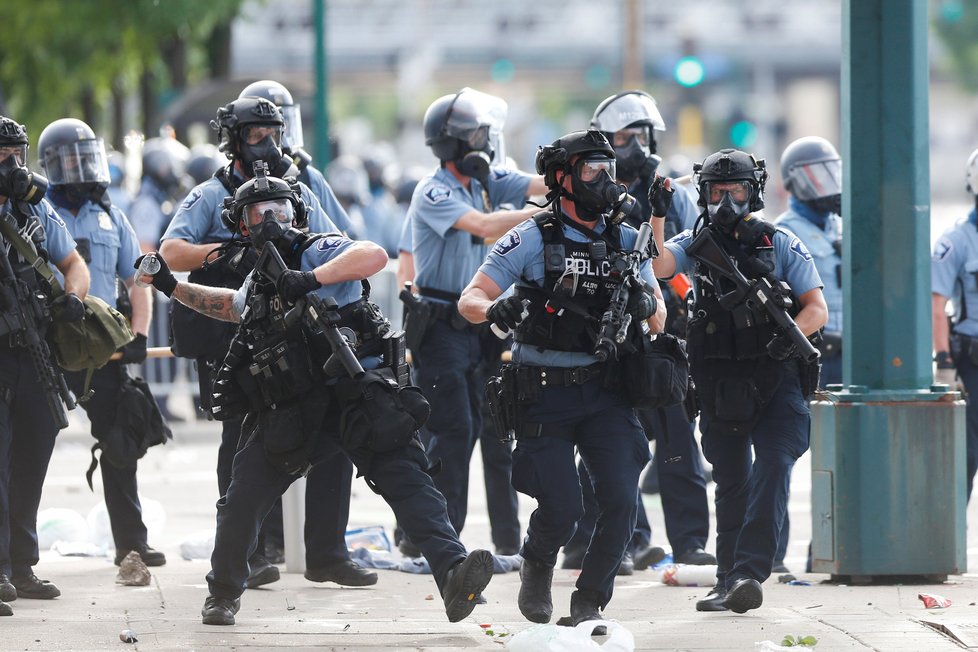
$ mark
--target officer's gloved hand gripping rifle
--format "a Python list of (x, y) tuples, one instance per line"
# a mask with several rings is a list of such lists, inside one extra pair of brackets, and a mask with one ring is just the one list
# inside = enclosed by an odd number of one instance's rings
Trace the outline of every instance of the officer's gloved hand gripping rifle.
[(802, 332), (787, 311), (791, 305), (790, 287), (783, 281), (777, 280), (766, 274), (753, 281), (749, 281), (741, 272), (728, 254), (717, 240), (712, 230), (708, 228), (701, 228), (687, 249), (687, 254), (695, 258), (712, 271), (731, 281), (734, 285), (734, 289), (718, 297), (718, 302), (724, 309), (731, 310), (744, 303), (753, 308), (763, 306), (781, 330), (794, 346), (800, 358), (808, 364), (818, 362), (820, 353)]
[[(323, 367), (324, 373), (331, 377), (339, 376), (343, 369), (351, 378), (360, 379), (365, 372), (347, 340), (337, 326), (341, 320), (336, 302), (331, 298), (323, 299), (313, 293), (307, 293), (298, 299), (295, 306), (287, 313), (285, 320), (288, 325), (301, 316), (310, 328), (321, 330), (329, 343), (333, 352)], [(256, 266), (255, 272), (278, 286), (279, 279), (288, 269), (278, 250), (270, 242), (263, 247)]]

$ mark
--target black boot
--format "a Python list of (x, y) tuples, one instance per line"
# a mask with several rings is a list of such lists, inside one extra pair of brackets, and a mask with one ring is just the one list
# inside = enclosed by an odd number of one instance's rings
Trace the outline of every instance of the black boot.
[(5, 616), (12, 616), (13, 614), (12, 608), (6, 602), (0, 601), (0, 617)]
[(322, 568), (305, 570), (304, 576), (307, 580), (315, 582), (333, 582), (345, 586), (370, 586), (376, 584), (378, 580), (377, 573), (364, 569), (352, 560), (348, 559)]
[(278, 581), (280, 578), (280, 572), (278, 568), (270, 563), (261, 555), (256, 552), (249, 560), (249, 575), (246, 581), (246, 587), (250, 589), (254, 589), (260, 586)]
[(17, 591), (6, 574), (0, 573), (0, 601), (5, 602), (10, 602), (17, 599)]
[(462, 561), (449, 570), (442, 592), (445, 609), (450, 622), (459, 622), (471, 613), (477, 603), (477, 599), (492, 578), (493, 572), (493, 556), (488, 550), (474, 550)]
[[(572, 594), (570, 608), (571, 616), (561, 618), (557, 621), (557, 625), (575, 627), (583, 622), (603, 619), (600, 613), (600, 596), (595, 590), (579, 589)], [(592, 636), (603, 636), (607, 634), (607, 627), (602, 625), (595, 625), (591, 633)]]
[(742, 578), (735, 581), (729, 590), (723, 603), (725, 607), (736, 613), (744, 613), (750, 610), (760, 607), (763, 601), (763, 592), (760, 583), (754, 579), (746, 578)]
[(14, 576), (12, 583), (16, 590), (18, 598), (39, 599), (52, 599), (60, 596), (61, 592), (55, 585), (48, 581), (37, 578), (32, 571), (23, 576)]
[(206, 625), (234, 625), (236, 621), (234, 617), (240, 607), (240, 599), (233, 599), (212, 596), (208, 596), (201, 611), (202, 619), (202, 623)]
[(727, 607), (723, 604), (726, 597), (726, 591), (724, 586), (718, 583), (708, 594), (706, 598), (696, 601), (696, 610), (703, 612), (718, 612), (727, 611)]
[(521, 612), (530, 622), (543, 623), (548, 623), (552, 616), (553, 608), (551, 590), (553, 574), (553, 567), (524, 558), (520, 570), (521, 585), (518, 597), (518, 605)]

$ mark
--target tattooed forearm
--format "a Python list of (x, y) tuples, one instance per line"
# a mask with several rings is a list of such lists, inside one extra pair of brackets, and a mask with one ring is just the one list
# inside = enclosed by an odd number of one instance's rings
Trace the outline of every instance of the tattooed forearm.
[(209, 317), (224, 321), (233, 322), (240, 321), (241, 314), (234, 308), (233, 302), (235, 291), (225, 288), (218, 288), (189, 283), (178, 283), (172, 296), (188, 307)]

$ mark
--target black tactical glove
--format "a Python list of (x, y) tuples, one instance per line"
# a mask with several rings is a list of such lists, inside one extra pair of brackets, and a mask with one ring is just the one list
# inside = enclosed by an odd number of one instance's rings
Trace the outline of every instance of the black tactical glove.
[(229, 257), (228, 261), (230, 266), (243, 278), (254, 269), (260, 256), (254, 246), (242, 246), (239, 250)]
[(657, 300), (655, 296), (649, 294), (642, 289), (630, 295), (627, 308), (634, 321), (639, 322), (646, 320), (656, 313), (657, 307)]
[(786, 334), (778, 334), (767, 345), (767, 350), (769, 354), (773, 359), (781, 361), (786, 360), (797, 355), (797, 350), (794, 344)]
[[(160, 270), (155, 274), (150, 276), (152, 285), (169, 298), (172, 294), (177, 284), (177, 279), (172, 273), (163, 257), (158, 252), (154, 254), (160, 265)], [(142, 262), (146, 256), (144, 255), (136, 259), (133, 267), (138, 270)], [(143, 274), (137, 272), (137, 278)]]
[(52, 317), (55, 321), (64, 322), (76, 322), (84, 319), (84, 305), (81, 299), (73, 293), (68, 293), (60, 296), (51, 303), (51, 309)]
[(657, 174), (649, 188), (648, 195), (652, 216), (662, 218), (666, 216), (671, 206), (675, 190), (671, 186), (671, 181), (669, 189), (664, 186), (664, 178)]
[(299, 298), (312, 291), (319, 288), (321, 285), (316, 279), (314, 273), (310, 271), (303, 272), (291, 270), (287, 270), (280, 277), (277, 283), (277, 290), (282, 299), (288, 302), (294, 302)]
[(489, 307), (486, 312), (486, 319), (503, 331), (507, 331), (515, 329), (524, 319), (523, 313), (528, 308), (524, 307), (523, 300), (515, 296), (510, 296), (506, 298), (498, 300)]
[(147, 357), (147, 339), (146, 335), (137, 333), (134, 340), (123, 346), (119, 350), (122, 354), (120, 362), (125, 364), (134, 363), (142, 363)]

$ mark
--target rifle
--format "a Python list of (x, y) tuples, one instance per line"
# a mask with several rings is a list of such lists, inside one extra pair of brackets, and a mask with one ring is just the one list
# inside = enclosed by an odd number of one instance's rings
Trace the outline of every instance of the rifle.
[[(323, 366), (323, 371), (330, 376), (336, 376), (342, 367), (351, 378), (358, 379), (364, 375), (365, 371), (353, 352), (348, 341), (337, 327), (341, 320), (336, 301), (331, 297), (325, 300), (310, 292), (300, 299), (285, 317), (286, 323), (294, 323), (297, 318), (301, 316), (310, 328), (320, 328), (332, 348), (333, 353)], [(279, 279), (288, 268), (274, 244), (268, 243), (263, 248), (255, 268), (256, 273), (277, 285)]]
[(649, 245), (652, 235), (651, 224), (646, 222), (641, 225), (633, 248), (629, 251), (617, 254), (611, 262), (611, 274), (618, 282), (613, 292), (609, 306), (602, 316), (593, 354), (601, 362), (617, 354), (618, 346), (625, 342), (633, 317), (628, 311), (629, 298), (634, 290), (646, 290), (651, 296), (653, 292), (640, 276), (640, 266), (647, 257)]
[(734, 289), (718, 297), (721, 307), (730, 310), (743, 303), (750, 308), (763, 307), (782, 330), (787, 334), (805, 362), (814, 363), (819, 359), (820, 353), (802, 332), (786, 310), (791, 306), (790, 288), (785, 282), (764, 275), (752, 283), (740, 271), (729, 255), (717, 241), (710, 228), (702, 228), (686, 250), (687, 254), (702, 263), (710, 270), (733, 282)]
[[(62, 370), (55, 364), (53, 356), (43, 334), (51, 320), (50, 311), (43, 294), (31, 291), (26, 282), (15, 275), (6, 250), (2, 248), (0, 252), (0, 297), (0, 332), (10, 335), (12, 344), (27, 349), (35, 372), (44, 392), (50, 411), (59, 430), (68, 426), (67, 410), (76, 408), (75, 400), (67, 386)], [(4, 226), (13, 230), (13, 225), (7, 220)], [(0, 219), (10, 220), (5, 216)]]

